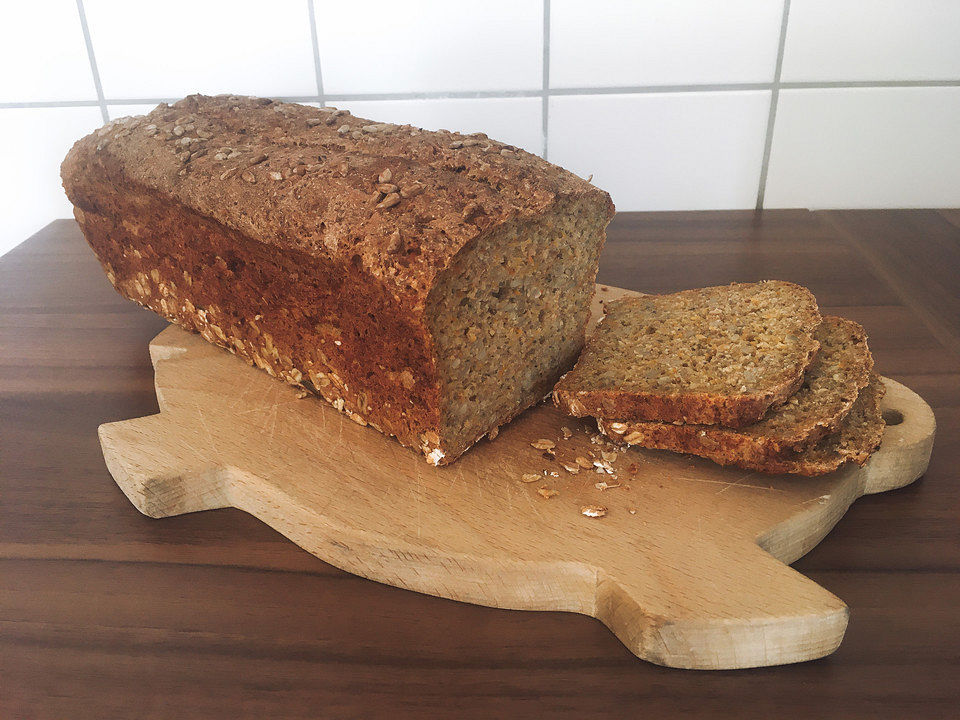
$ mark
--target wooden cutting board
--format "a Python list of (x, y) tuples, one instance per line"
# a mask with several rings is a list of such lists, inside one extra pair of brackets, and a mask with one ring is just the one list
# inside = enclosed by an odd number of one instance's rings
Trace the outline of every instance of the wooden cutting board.
[[(850, 611), (840, 599), (786, 565), (814, 548), (859, 496), (903, 487), (926, 471), (936, 424), (928, 404), (904, 386), (888, 379), (884, 410), (889, 423), (881, 448), (864, 468), (853, 467), (819, 478), (761, 475), (671, 453), (633, 449), (617, 455), (615, 477), (588, 469), (572, 475), (529, 443), (543, 438), (556, 442), (559, 460), (600, 453), (594, 424), (560, 415), (549, 403), (532, 409), (503, 429), (495, 441), (483, 441), (454, 464), (439, 468), (368, 427), (361, 427), (316, 398), (297, 399), (297, 391), (197, 337), (171, 325), (150, 343), (160, 414), (102, 425), (99, 432), (107, 467), (124, 493), (141, 512), (155, 518), (231, 506), (249, 512), (316, 556), (351, 573), (399, 587), (466, 602), (512, 609), (572, 611), (598, 617), (636, 656), (665, 666), (726, 670), (816, 659), (835, 651), (843, 636)], [(604, 517), (582, 515), (583, 506), (604, 506)], [(540, 474), (541, 480), (523, 483), (524, 474)], [(620, 293), (614, 290), (597, 293), (600, 301)]]

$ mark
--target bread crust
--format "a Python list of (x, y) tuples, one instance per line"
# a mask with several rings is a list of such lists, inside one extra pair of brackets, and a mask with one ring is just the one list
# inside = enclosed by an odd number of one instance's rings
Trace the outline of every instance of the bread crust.
[(856, 322), (833, 316), (826, 316), (816, 334), (822, 349), (808, 371), (801, 390), (780, 407), (772, 409), (758, 423), (734, 429), (716, 425), (675, 424), (652, 422), (615, 422), (618, 434), (631, 437), (632, 444), (702, 455), (726, 464), (740, 459), (754, 464), (762, 463), (787, 451), (804, 449), (837, 429), (854, 404), (861, 390), (870, 382), (873, 364), (864, 329)]
[(693, 454), (709, 459), (721, 465), (734, 466), (766, 473), (785, 473), (814, 476), (832, 472), (850, 461), (862, 466), (880, 446), (885, 425), (879, 406), (885, 390), (878, 376), (871, 374), (870, 381), (859, 393), (855, 402), (833, 432), (802, 449), (784, 448), (777, 450), (735, 431), (708, 434), (705, 429), (694, 426), (672, 426), (660, 423), (643, 423), (641, 427), (603, 419), (597, 420), (600, 431), (618, 443)]
[[(731, 396), (701, 393), (670, 395), (609, 390), (577, 391), (558, 389), (554, 390), (554, 402), (563, 412), (576, 417), (594, 416), (601, 417), (658, 419), (668, 423), (686, 423), (704, 425), (719, 425), (736, 428), (751, 424), (762, 418), (770, 407), (781, 404), (798, 390), (803, 381), (802, 373), (770, 392), (738, 396)], [(813, 359), (815, 351), (808, 358)]]
[[(163, 103), (145, 117), (119, 119), (75, 143), (60, 171), (78, 222), (112, 284), (121, 294), (290, 383), (318, 394), (360, 424), (368, 424), (425, 454), (435, 464), (451, 463), (464, 448), (463, 441), (443, 437), (436, 349), (426, 319), (427, 298), (456, 257), (480, 237), (508, 222), (546, 217), (562, 204), (584, 202), (600, 208), (606, 224), (614, 212), (608, 195), (574, 175), (514, 147), (477, 135), (425, 131), (357, 118), (346, 112), (248, 97), (193, 95), (170, 106)], [(531, 396), (491, 424), (490, 431), (543, 396)]]
[[(758, 422), (770, 408), (780, 406), (799, 389), (803, 382), (804, 374), (817, 355), (819, 344), (812, 336), (822, 321), (814, 296), (804, 287), (780, 281), (767, 281), (759, 284), (733, 284), (729, 286), (684, 291), (670, 295), (622, 299), (610, 304), (606, 313), (630, 313), (634, 304), (663, 301), (667, 303), (680, 302), (704, 293), (728, 290), (733, 291), (753, 286), (774, 285), (798, 296), (802, 304), (798, 309), (798, 332), (803, 334), (802, 343), (803, 353), (794, 358), (792, 365), (783, 369), (780, 381), (762, 389), (752, 389), (742, 392), (699, 392), (681, 389), (672, 393), (656, 390), (589, 387), (589, 382), (582, 379), (586, 367), (606, 362), (598, 337), (605, 329), (596, 330), (576, 366), (556, 385), (553, 396), (555, 404), (564, 412), (577, 417), (592, 416), (618, 419), (625, 422), (641, 422), (646, 421), (724, 426), (738, 428)], [(630, 338), (623, 338), (622, 342), (629, 343)]]
[[(170, 106), (162, 104), (145, 116), (119, 119), (78, 141), (63, 162), (61, 173), (69, 200), (84, 211), (110, 210), (111, 194), (122, 188), (105, 188), (90, 177), (99, 164), (113, 160), (122, 168), (124, 180), (158, 192), (164, 198), (256, 241), (346, 265), (355, 264), (411, 306), (422, 306), (437, 277), (470, 240), (506, 220), (542, 217), (559, 199), (590, 198), (604, 205), (610, 219), (614, 210), (609, 195), (573, 174), (521, 150), (478, 134), (467, 136), (447, 131), (433, 132), (356, 117), (341, 109), (312, 107), (252, 97), (191, 95)], [(397, 203), (389, 206), (387, 195), (399, 195)]]

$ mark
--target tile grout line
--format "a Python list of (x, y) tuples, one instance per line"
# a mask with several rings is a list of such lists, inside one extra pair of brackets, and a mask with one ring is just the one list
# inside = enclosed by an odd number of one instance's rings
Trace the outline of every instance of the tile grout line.
[(960, 80), (952, 79), (941, 79), (939, 80), (873, 80), (851, 81), (803, 81), (783, 82), (779, 83), (780, 89), (845, 89), (868, 88), (911, 88), (934, 87), (953, 87), (960, 86)]
[(551, 34), (550, 5), (550, 0), (543, 0), (542, 54), (542, 89), (543, 93), (541, 104), (542, 156), (545, 161), (548, 157), (549, 139), (549, 114), (550, 80), (550, 38)]
[(661, 85), (633, 86), (585, 87), (559, 88), (551, 88), (548, 93), (552, 96), (564, 96), (624, 94), (624, 95), (643, 94), (693, 93), (698, 92), (724, 92), (750, 90), (764, 90), (772, 88), (772, 83), (761, 83), (738, 82), (732, 83)]
[[(773, 83), (731, 83), (727, 84), (702, 84), (684, 85), (557, 88), (526, 90), (409, 92), (387, 93), (324, 93), (324, 101), (376, 100), (380, 101), (434, 99), (496, 99), (574, 96), (665, 94), (690, 94), (695, 93), (773, 90)], [(908, 80), (874, 81), (801, 82), (782, 82), (778, 89), (830, 89), (960, 87), (960, 79), (924, 81)], [(100, 100), (64, 100), (50, 101), (0, 102), (0, 109), (95, 107), (100, 105)], [(103, 101), (107, 105), (154, 104), (162, 102), (176, 102), (180, 97), (147, 97), (143, 98), (108, 98)], [(292, 102), (317, 102), (318, 95), (298, 96), (272, 96), (277, 100)]]
[(106, 123), (110, 120), (100, 78), (88, 25), (83, 4), (83, 0), (76, 0), (76, 3), (83, 36), (97, 96), (97, 104), (101, 111), (103, 122)]
[(778, 104), (783, 61), (791, 0), (784, 0), (774, 77), (771, 89), (771, 96), (763, 149), (755, 210), (759, 212), (763, 210), (775, 122)]
[(99, 107), (101, 103), (97, 100), (74, 100), (72, 101), (42, 101), (20, 102), (6, 102), (0, 103), (0, 109), (19, 109), (42, 108), (61, 108), (84, 107)]
[(317, 100), (321, 107), (325, 107), (326, 102), (325, 98), (319, 49), (319, 43), (316, 25), (315, 0), (306, 0), (307, 4), (310, 27), (311, 40), (313, 49), (315, 74), (317, 89)]

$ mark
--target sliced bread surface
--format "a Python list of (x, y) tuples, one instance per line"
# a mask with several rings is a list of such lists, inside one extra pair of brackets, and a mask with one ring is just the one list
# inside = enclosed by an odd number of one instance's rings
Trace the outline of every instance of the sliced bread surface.
[(854, 404), (860, 391), (870, 382), (873, 363), (863, 328), (855, 322), (834, 316), (826, 316), (816, 334), (822, 348), (808, 370), (800, 390), (781, 406), (771, 409), (764, 418), (755, 424), (736, 429), (713, 425), (696, 425), (649, 422), (628, 423), (604, 419), (598, 421), (604, 433), (632, 444), (699, 455), (723, 464), (745, 462), (757, 466), (790, 450), (802, 450), (837, 429)]
[[(861, 390), (849, 413), (845, 416), (836, 430), (808, 448), (801, 450), (788, 450), (776, 455), (746, 453), (715, 452), (703, 446), (694, 453), (724, 465), (731, 465), (767, 473), (787, 473), (811, 476), (826, 474), (839, 468), (847, 462), (854, 462), (862, 466), (879, 447), (885, 426), (880, 407), (880, 402), (885, 392), (885, 387), (878, 376), (872, 374), (869, 384)], [(618, 441), (629, 443), (640, 438), (631, 438), (630, 434), (614, 430), (614, 423), (602, 419), (599, 423), (601, 431)], [(655, 449), (657, 445), (643, 445)], [(675, 449), (663, 446), (659, 449)]]
[(820, 346), (814, 335), (822, 320), (815, 298), (809, 290), (793, 283), (772, 280), (688, 290), (668, 295), (652, 295), (622, 298), (607, 305), (605, 316), (594, 332), (575, 366), (554, 388), (554, 403), (568, 414), (580, 417), (589, 415), (626, 421), (657, 421), (740, 427), (757, 422), (771, 406), (780, 405), (797, 391)]

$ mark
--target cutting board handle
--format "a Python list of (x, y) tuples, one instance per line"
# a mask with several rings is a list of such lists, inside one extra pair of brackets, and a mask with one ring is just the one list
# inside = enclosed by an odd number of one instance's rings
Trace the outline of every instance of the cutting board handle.
[(170, 517), (182, 514), (231, 506), (229, 495), (229, 468), (211, 455), (209, 447), (195, 447), (182, 441), (175, 443), (171, 440), (176, 436), (168, 432), (168, 419), (161, 414), (101, 425), (98, 432), (107, 468), (131, 503), (143, 514), (155, 518)]
[[(683, 568), (677, 568), (676, 584), (669, 582), (670, 578), (660, 574), (656, 585), (609, 577), (598, 582), (596, 616), (636, 655), (659, 665), (690, 669), (728, 669), (786, 664), (818, 658), (833, 652), (842, 642), (850, 612), (842, 600), (756, 545), (744, 543), (737, 548), (736, 561), (699, 566), (696, 585), (682, 582)], [(651, 607), (662, 606), (664, 591), (674, 592), (681, 587), (687, 588), (683, 594), (674, 596), (674, 605), (664, 610), (664, 614), (651, 613)], [(698, 610), (684, 613), (682, 605)]]
[(904, 487), (923, 475), (929, 463), (936, 430), (935, 416), (931, 408), (921, 397), (905, 386), (888, 378), (882, 378), (886, 391), (881, 407), (887, 426), (885, 430), (881, 447), (870, 459), (861, 474), (863, 486), (861, 494), (874, 494)]

